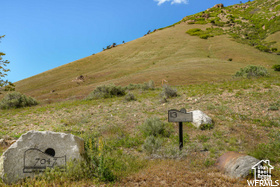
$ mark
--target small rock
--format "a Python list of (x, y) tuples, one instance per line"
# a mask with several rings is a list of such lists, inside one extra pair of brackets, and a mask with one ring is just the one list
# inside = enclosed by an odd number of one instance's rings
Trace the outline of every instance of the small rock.
[(243, 178), (247, 176), (250, 172), (253, 166), (259, 162), (259, 160), (251, 156), (244, 154), (232, 151), (226, 153), (220, 157), (218, 159), (216, 163), (216, 167), (221, 171), (233, 178)]
[(193, 110), (195, 111), (191, 111), (193, 115), (193, 119), (192, 124), (198, 128), (201, 128), (199, 127), (203, 124), (213, 124), (213, 122), (211, 118), (207, 115), (201, 111), (199, 110)]

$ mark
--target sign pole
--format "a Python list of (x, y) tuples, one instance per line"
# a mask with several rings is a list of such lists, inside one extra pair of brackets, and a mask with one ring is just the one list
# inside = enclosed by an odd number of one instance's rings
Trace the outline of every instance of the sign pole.
[(182, 150), (183, 146), (183, 122), (179, 122), (179, 149)]
[(193, 120), (193, 116), (192, 112), (188, 113), (187, 114), (186, 109), (182, 108), (180, 111), (175, 109), (168, 110), (168, 122), (178, 122), (179, 124), (179, 147), (180, 151), (182, 150), (183, 146), (183, 122), (192, 122)]

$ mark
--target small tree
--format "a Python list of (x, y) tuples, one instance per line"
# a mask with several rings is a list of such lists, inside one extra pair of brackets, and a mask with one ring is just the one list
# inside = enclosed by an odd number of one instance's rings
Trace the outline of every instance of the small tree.
[[(10, 71), (11, 70), (6, 68), (7, 64), (11, 63), (7, 60), (3, 60), (2, 56), (6, 55), (5, 53), (1, 52), (0, 53), (0, 88), (3, 87), (5, 91), (6, 90), (14, 90), (14, 85), (10, 82), (8, 80), (4, 80), (4, 77), (8, 75), (6, 73)], [(5, 35), (1, 36), (0, 35), (0, 39), (4, 37)], [(0, 90), (0, 95), (1, 93), (1, 88)]]

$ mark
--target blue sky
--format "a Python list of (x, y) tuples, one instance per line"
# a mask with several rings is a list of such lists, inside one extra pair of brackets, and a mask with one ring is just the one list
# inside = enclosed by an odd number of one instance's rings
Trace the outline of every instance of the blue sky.
[(24, 79), (48, 70), (102, 51), (102, 48), (114, 42), (119, 44), (123, 41), (128, 42), (143, 36), (148, 30), (152, 30), (170, 25), (181, 20), (185, 16), (194, 14), (205, 10), (219, 3), (223, 3), (226, 6), (239, 3), (241, 1), (233, 0), (128, 0), (25, 0), (2, 0), (0, 5), (1, 7), (0, 15), (1, 19), (0, 28), (0, 35), (7, 35), (1, 40), (0, 47), (0, 51), (6, 53), (3, 59), (11, 61), (9, 67), (11, 70), (6, 78), (11, 81), (14, 82)]

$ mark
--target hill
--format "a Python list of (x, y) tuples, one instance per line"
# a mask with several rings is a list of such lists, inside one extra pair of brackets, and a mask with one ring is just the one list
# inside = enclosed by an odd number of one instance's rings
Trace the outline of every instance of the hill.
[[(280, 176), (280, 97), (280, 73), (272, 71), (271, 66), (280, 62), (280, 57), (274, 49), (279, 45), (279, 31), (269, 32), (276, 26), (272, 24), (266, 26), (261, 38), (252, 31), (248, 31), (252, 37), (244, 37), (246, 33), (234, 31), (242, 24), (251, 24), (251, 15), (263, 14), (263, 10), (279, 7), (279, 0), (269, 1), (256, 0), (245, 4), (221, 8), (213, 8), (197, 14), (183, 18), (179, 23), (158, 30), (138, 39), (45, 72), (16, 83), (16, 89), (40, 100), (42, 104), (32, 107), (4, 110), (0, 110), (0, 155), (4, 152), (12, 142), (30, 130), (63, 132), (77, 135), (85, 140), (86, 158), (84, 162), (67, 164), (67, 172), (51, 170), (33, 179), (29, 178), (18, 182), (12, 186), (145, 186), (248, 186), (246, 179), (253, 180), (253, 174), (244, 179), (234, 179), (217, 170), (214, 163), (223, 154), (229, 151), (241, 152), (261, 160), (270, 160), (273, 167), (272, 180), (278, 180)], [(179, 152), (178, 143), (178, 123), (168, 123), (168, 110), (182, 108), (191, 111), (199, 109), (213, 119), (214, 125), (207, 124), (203, 129), (196, 128), (190, 123), (183, 123), (184, 148)], [(98, 85), (113, 83), (120, 85), (127, 85), (131, 83), (142, 83), (153, 79), (159, 88), (147, 89), (136, 87), (128, 91), (135, 96), (135, 100), (129, 100), (124, 97), (100, 98), (89, 100), (81, 100)], [(249, 64), (262, 65), (268, 69), (270, 76), (259, 78), (231, 78), (235, 72)], [(161, 96), (164, 89), (160, 88), (163, 79), (167, 80), (169, 85), (176, 85), (177, 96), (163, 101)], [(219, 18), (223, 13), (228, 15), (230, 11), (234, 12), (234, 20)], [(238, 17), (241, 13), (248, 14), (247, 21)], [(267, 17), (278, 15), (276, 11), (269, 11)], [(147, 130), (154, 131), (152, 135), (148, 136)], [(0, 186), (6, 186), (1, 179)], [(149, 128), (148, 123), (152, 124), (154, 128)], [(244, 20), (241, 24), (236, 20)], [(248, 4), (252, 10), (248, 11)], [(246, 30), (248, 25), (242, 29)]]
[[(170, 85), (183, 85), (225, 80), (229, 80), (234, 73), (241, 68), (249, 64), (262, 65), (269, 69), (274, 64), (280, 61), (280, 57), (273, 53), (269, 53), (272, 49), (271, 45), (277, 46), (279, 41), (279, 34), (276, 33), (279, 29), (279, 0), (269, 1), (256, 0), (245, 4), (221, 8), (212, 8), (198, 14), (186, 17), (179, 22), (164, 29), (159, 29), (143, 37), (127, 43), (122, 44), (94, 55), (67, 64), (23, 80), (16, 83), (16, 90), (35, 97), (40, 100), (50, 100), (54, 101), (75, 98), (82, 98), (95, 88), (98, 85), (114, 83), (118, 85), (126, 85), (130, 83), (142, 83), (149, 80), (154, 80), (157, 86), (160, 86), (163, 79), (167, 80)], [(206, 40), (185, 33), (191, 29), (200, 29), (205, 32), (208, 27), (208, 35), (215, 35), (210, 28), (220, 28), (223, 32), (220, 36), (210, 37)], [(268, 36), (275, 37), (271, 39), (276, 42), (272, 43), (265, 40)], [(76, 78), (82, 74), (85, 81), (77, 81)], [(266, 20), (273, 17), (274, 15), (274, 19)]]

